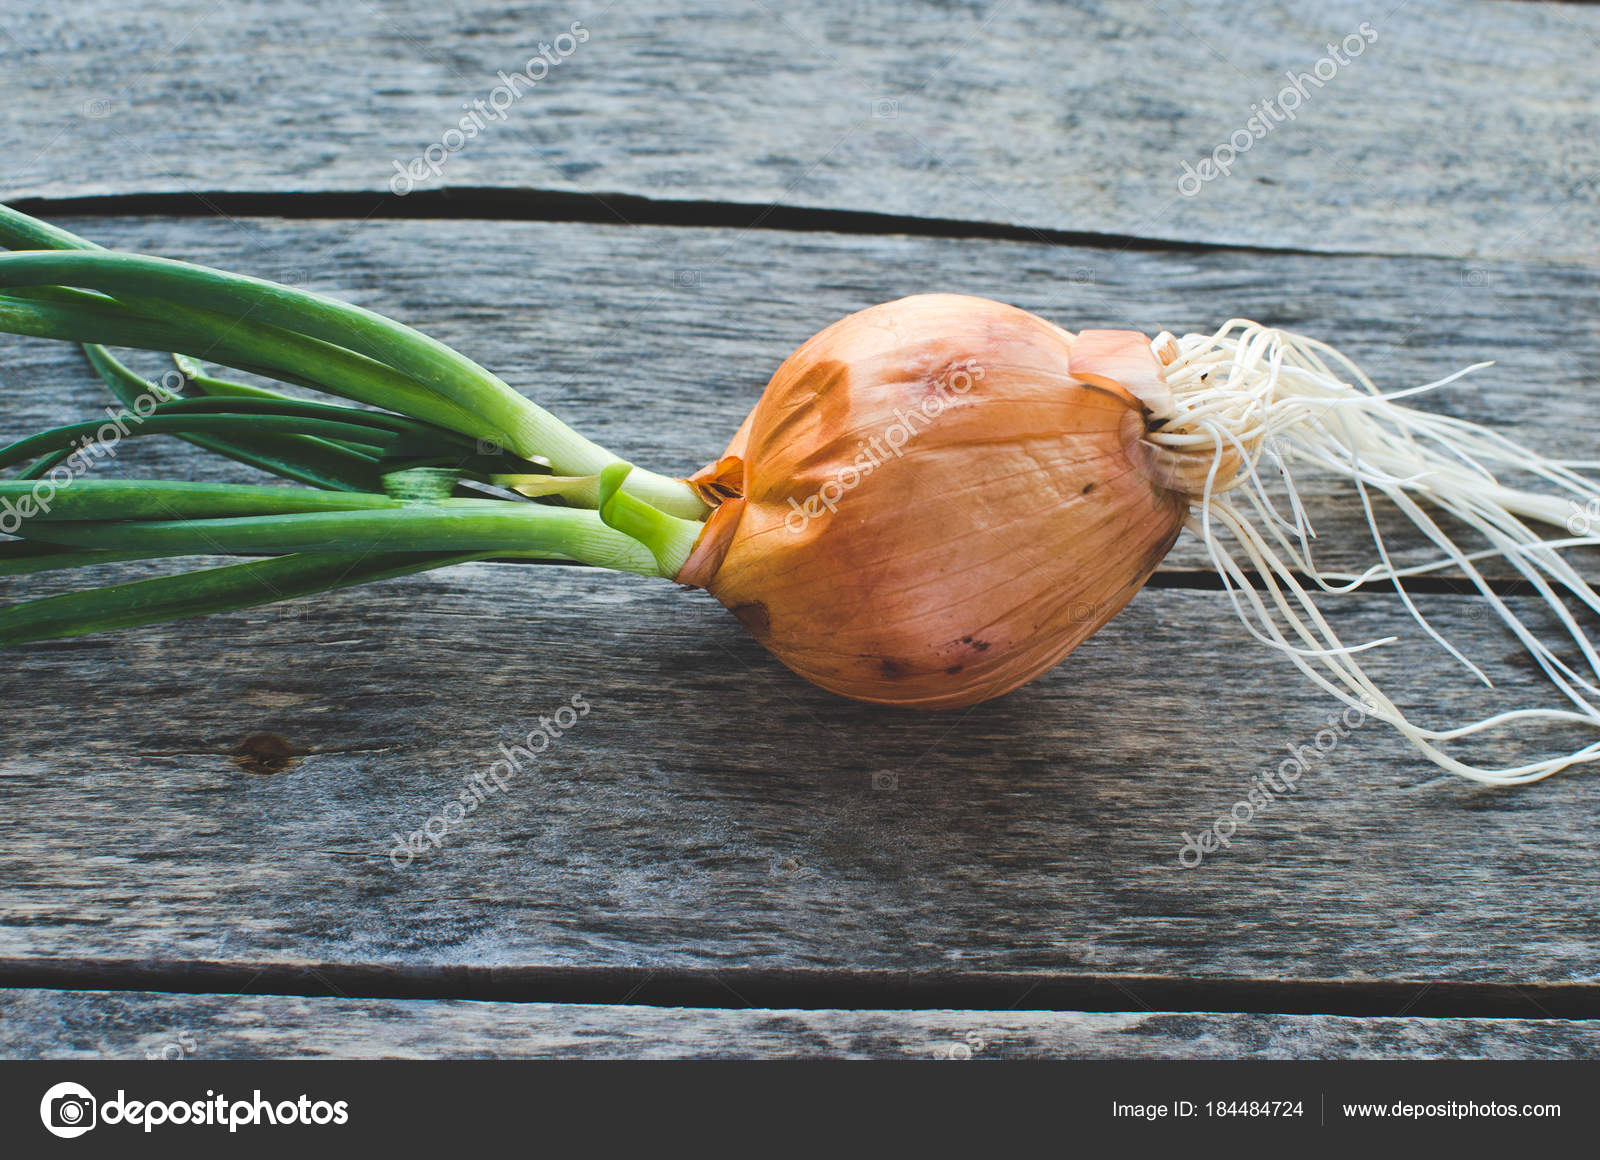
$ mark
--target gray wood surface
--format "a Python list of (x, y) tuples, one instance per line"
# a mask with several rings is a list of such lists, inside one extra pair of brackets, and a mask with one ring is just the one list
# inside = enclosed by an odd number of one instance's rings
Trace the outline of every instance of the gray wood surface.
[[(654, 470), (685, 475), (718, 455), (773, 371), (807, 337), (840, 316), (882, 301), (936, 288), (1014, 302), (1072, 330), (1102, 327), (1205, 332), (1238, 315), (1321, 338), (1347, 351), (1386, 389), (1419, 385), (1489, 358), (1497, 364), (1416, 403), (1489, 425), (1552, 456), (1597, 459), (1593, 370), (1600, 362), (1600, 284), (1591, 268), (1500, 262), (1468, 267), (1455, 260), (1123, 251), (973, 240), (501, 222), (336, 222), (71, 218), (69, 227), (104, 244), (210, 264), (294, 283), (389, 313), (461, 349), (620, 454)], [(0, 335), (1, 434), (17, 435), (97, 413), (106, 395), (75, 347)], [(1318, 533), (1317, 556), (1326, 566), (1365, 567), (1376, 559), (1355, 495), (1335, 479), (1306, 474), (1299, 481)], [(149, 440), (122, 453), (125, 470), (240, 479), (245, 468), (187, 453), (179, 442)], [(1430, 559), (1403, 518), (1383, 523), (1398, 560)], [(1206, 553), (1186, 535), (1164, 565), (1168, 571), (1210, 571)], [(1600, 553), (1590, 553), (1585, 568), (1600, 577)], [(1489, 574), (1512, 574), (1491, 561)]]
[[(837, 700), (776, 665), (710, 598), (618, 574), (486, 564), (165, 628), (28, 646), (9, 652), (0, 707), (0, 781), (10, 806), (0, 818), (0, 881), (7, 883), (0, 958), (425, 966), (1076, 972), (1214, 979), (1366, 979), (1584, 982), (1597, 966), (1595, 777), (1578, 773), (1514, 792), (1488, 791), (1439, 773), (1379, 726), (1353, 728), (1297, 785), (1195, 869), (1180, 866), (1185, 833), (1197, 834), (1247, 795), (1257, 776), (1327, 728), (1333, 706), (1251, 645), (1215, 593), (1149, 590), (1051, 675), (1003, 699), (960, 713), (889, 711)], [(410, 861), (390, 851), (501, 757), (576, 695), (592, 710), (476, 810)], [(1374, 660), (1375, 672), (1404, 684), (1416, 708), (1462, 714), (1524, 701), (1532, 678), (1516, 667), (1496, 691), (1475, 690), (1419, 644)], [(1393, 631), (1402, 616), (1391, 600), (1371, 597), (1343, 609), (1335, 622), (1358, 639)], [(254, 734), (278, 734), (294, 755), (271, 776), (245, 770)], [(1471, 633), (1471, 601), (1442, 596), (1421, 601), (1447, 633)]]
[[(473, 99), (505, 102), (492, 91), (577, 20), (591, 37), (456, 151), (418, 189), (486, 187), (863, 210), (1237, 246), (1592, 262), (1600, 252), (1600, 162), (1592, 99), (1600, 10), (1562, 3), (1270, 4), (1245, 9), (1220, 1), (1152, 5), (1116, 0), (1067, 5), (1041, 0), (951, 5), (930, 2), (534, 3), (495, 8), (422, 0), (336, 6), (301, 0), (259, 6), (180, 0), (129, 7), (97, 0), (15, 0), (0, 48), (9, 99), (0, 115), (5, 198), (146, 192), (386, 191), (396, 169), (444, 138)], [(1375, 39), (1321, 86), (1301, 80), (1306, 95), (1293, 120), (1274, 120), (1230, 171), (1182, 197), (1178, 178), (1248, 123), (1288, 85), (1366, 23)]]
[[(1439, 774), (1381, 728), (1359, 729), (1282, 801), (1196, 870), (1179, 867), (1182, 843), (1246, 796), (1257, 773), (1315, 738), (1335, 706), (1250, 642), (1217, 592), (1153, 588), (1046, 680), (965, 714), (896, 713), (845, 702), (805, 685), (774, 662), (707, 596), (620, 575), (487, 564), (225, 617), (10, 651), (0, 689), (1, 772), (9, 801), (52, 803), (0, 816), (0, 881), (10, 883), (0, 955), (17, 958), (424, 965), (1075, 971), (1205, 978), (1588, 980), (1596, 970), (1594, 779), (1579, 773), (1513, 794), (1485, 791)], [(82, 222), (114, 243), (294, 278), (426, 325), (645, 464), (685, 470), (716, 450), (773, 364), (822, 320), (955, 270), (962, 288), (999, 292), (1066, 321), (1086, 294), (1061, 275), (1086, 258), (1056, 249), (921, 239), (848, 239), (545, 225)], [(1327, 279), (1307, 328), (1349, 335), (1356, 354), (1401, 338), (1400, 309), (1344, 293), (1361, 270), (1451, 337), (1388, 351), (1386, 365), (1409, 380), (1477, 355), (1471, 312), (1487, 308), (1461, 285), (1436, 290), (1440, 261), (1277, 257)], [(1590, 282), (1503, 268), (1524, 295), (1556, 295), (1525, 311), (1489, 414), (1571, 453), (1591, 440), (1553, 401), (1580, 390), (1553, 336), (1594, 294)], [(1456, 717), (1526, 700), (1536, 686), (1471, 599), (1438, 595), (1423, 606), (1506, 680), (1490, 695), (1415, 640), (1372, 662), (1427, 706)], [(1091, 288), (1095, 321), (1198, 310), (1218, 281), (1263, 306), (1285, 274), (1220, 269), (1213, 258), (1123, 254)], [(572, 743), (558, 745), (444, 843), (401, 872), (390, 861), (393, 834), (423, 826), (461, 786), (575, 694), (594, 706)], [(69, 347), (12, 340), (4, 361), (19, 430), (66, 417), (99, 397)], [(1352, 640), (1406, 629), (1397, 601), (1377, 594), (1334, 605)], [(143, 466), (182, 473), (207, 462), (173, 443)], [(4, 583), (7, 597), (81, 582), (53, 575)]]
[(1071, 1058), (1118, 1059), (1158, 1058), (1261, 1059), (1361, 1058), (1592, 1059), (1600, 1056), (1600, 1022), (1559, 1020), (1370, 1018), (1169, 1012), (1124, 1013), (734, 1009), (661, 1008), (632, 1005), (317, 999), (292, 997), (19, 990), (0, 992), (0, 1058), (203, 1060), (207, 1059), (446, 1058), (811, 1058), (980, 1060)]
[[(1600, 994), (1600, 774), (1576, 772), (1518, 791), (1485, 790), (1441, 774), (1380, 725), (1352, 728), (1284, 795), (1191, 869), (1179, 854), (1295, 748), (1314, 744), (1337, 707), (1247, 637), (1187, 540), (1126, 611), (1045, 679), (975, 710), (925, 715), (839, 701), (787, 673), (705, 594), (592, 570), (483, 563), (254, 611), (0, 653), (0, 1055), (285, 1055), (925, 1055), (983, 1041), (975, 1056), (1595, 1056)], [(1594, 459), (1600, 204), (1592, 77), (1600, 8), (1548, 3), (1289, 6), (1058, 4), (527, 5), (489, 12), (403, 0), (378, 6), (27, 3), (2, 31), (1, 199), (221, 191), (306, 195), (283, 212), (315, 212), (320, 194), (383, 192), (393, 171), (573, 19), (592, 32), (567, 62), (417, 189), (501, 190), (498, 210), (561, 217), (545, 194), (610, 192), (709, 205), (704, 228), (529, 221), (63, 217), (96, 241), (290, 281), (401, 317), (465, 351), (623, 456), (681, 474), (715, 456), (784, 355), (837, 316), (903, 294), (944, 289), (1013, 301), (1070, 328), (1208, 329), (1237, 314), (1330, 340), (1396, 388), (1490, 357), (1497, 365), (1425, 405), (1490, 424), (1553, 455)], [(1434, 592), (1418, 602), (1498, 683), (1487, 691), (1426, 644), (1391, 593), (1328, 602), (1346, 640), (1403, 635), (1369, 663), (1422, 717), (1442, 723), (1545, 699), (1536, 675), (1474, 599)], [(97, 412), (105, 394), (72, 347), (0, 336), (0, 439)], [(1378, 40), (1220, 178), (1186, 199), (1174, 183), (1284, 83), (1366, 19)], [(899, 1010), (848, 986), (866, 976), (920, 986), (1088, 987), (1104, 1010)], [(871, 235), (721, 227), (769, 204), (1025, 226), (1080, 236), (997, 242), (939, 223)], [(393, 849), (574, 697), (590, 710), (434, 846), (402, 859)], [(1356, 506), (1331, 480), (1302, 479), (1325, 563), (1367, 563)], [(172, 441), (124, 447), (121, 474), (249, 478)], [(725, 1008), (644, 1006), (636, 988), (711, 980)], [(1574, 740), (1532, 733), (1473, 746), (1484, 762)], [(0, 578), (0, 602), (61, 590), (81, 577)], [(553, 979), (590, 979), (593, 1002), (537, 1003)], [(126, 565), (100, 580), (152, 575), (157, 565)]]

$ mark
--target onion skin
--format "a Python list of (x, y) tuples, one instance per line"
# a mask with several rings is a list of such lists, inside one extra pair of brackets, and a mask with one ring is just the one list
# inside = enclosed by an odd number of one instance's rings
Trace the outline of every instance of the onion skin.
[(1156, 482), (1143, 436), (1151, 397), (1164, 387), (1147, 337), (1129, 332), (1088, 332), (1078, 368), (1071, 367), (1075, 336), (1026, 311), (985, 299), (955, 295), (920, 295), (864, 310), (835, 323), (806, 342), (779, 368), (724, 455), (688, 480), (715, 509), (677, 580), (707, 589), (788, 667), (824, 689), (869, 702), (931, 708), (961, 707), (1001, 695), (1049, 670), (1126, 605), (1165, 557), (1184, 523), (1189, 500)]

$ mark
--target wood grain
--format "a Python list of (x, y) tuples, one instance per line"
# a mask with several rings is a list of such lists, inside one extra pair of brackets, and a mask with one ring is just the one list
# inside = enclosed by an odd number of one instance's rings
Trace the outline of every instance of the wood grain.
[[(970, 712), (922, 714), (845, 703), (789, 675), (704, 594), (591, 570), (483, 564), (200, 621), (9, 650), (0, 659), (0, 978), (0, 1055), (27, 1057), (854, 1057), (1099, 1058), (1600, 1057), (1599, 774), (1577, 771), (1519, 791), (1486, 790), (1440, 774), (1379, 725), (1348, 728), (1298, 781), (1192, 867), (1182, 853), (1290, 754), (1326, 737), (1337, 707), (1247, 638), (1187, 541), (1126, 611), (1045, 679)], [(763, 205), (884, 212), (930, 234), (997, 222), (1069, 235), (1036, 241), (525, 221), (76, 218), (65, 223), (104, 243), (239, 269), (361, 302), (456, 345), (630, 460), (684, 474), (719, 452), (772, 369), (804, 338), (846, 312), (909, 293), (945, 289), (1009, 300), (1070, 327), (1202, 330), (1239, 315), (1329, 339), (1397, 388), (1491, 357), (1498, 365), (1425, 405), (1484, 422), (1555, 456), (1595, 459), (1594, 366), (1600, 365), (1600, 168), (1591, 80), (1600, 9), (1564, 4), (1469, 5), (1412, 0), (1384, 16), (1344, 0), (1310, 14), (1285, 6), (1002, 3), (521, 5), (486, 13), (441, 3), (115, 6), (27, 0), (1, 38), (3, 198), (182, 193), (208, 213), (207, 192), (371, 194), (376, 215), (392, 174), (575, 18), (592, 35), (533, 92), (416, 188), (527, 194), (529, 216), (561, 216), (545, 195), (608, 192), (704, 205), (706, 220), (749, 223)], [(1391, 594), (1328, 603), (1346, 640), (1402, 635), (1369, 662), (1408, 708), (1439, 724), (1543, 699), (1537, 676), (1472, 598), (1432, 593), (1420, 605), (1498, 681), (1487, 691), (1427, 644)], [(774, 991), (791, 976), (819, 995), (849, 979), (992, 981), (1026, 996), (1086, 978), (1128, 1010), (890, 1010), (892, 998), (829, 1006)], [(72, 347), (0, 336), (0, 439), (97, 412), (104, 396)], [(1284, 84), (1366, 20), (1377, 40), (1220, 178), (1185, 198), (1176, 181)], [(1361, 523), (1333, 480), (1302, 479), (1326, 564), (1365, 564)], [(169, 440), (124, 448), (123, 474), (249, 478)], [(540, 728), (558, 736), (456, 825), (444, 806)], [(603, 989), (596, 1002), (508, 1002), (502, 981), (562, 974)], [(1574, 742), (1525, 729), (1470, 747), (1485, 762)], [(710, 979), (726, 1007), (650, 1006), (650, 988)], [(374, 994), (497, 995), (497, 999), (338, 997), (350, 977), (390, 981)], [(61, 590), (73, 577), (0, 581), (0, 602)], [(299, 975), (319, 994), (251, 994), (251, 980)], [(239, 994), (183, 993), (209, 971), (239, 980)], [(1358, 1005), (1290, 1015), (1292, 991)], [(163, 991), (98, 990), (167, 971)], [(103, 582), (153, 574), (155, 565), (104, 571)]]
[[(309, 2), (233, 5), (187, 0), (129, 9), (95, 0), (14, 3), (0, 59), (13, 98), (0, 116), (5, 198), (149, 192), (386, 191), (397, 170), (455, 128), (474, 99), (497, 101), (498, 72), (513, 72), (577, 20), (591, 35), (546, 76), (465, 142), (419, 188), (600, 191), (669, 199), (840, 208), (1233, 246), (1593, 262), (1600, 253), (1600, 168), (1592, 84), (1600, 11), (1566, 3), (1469, 4), (1416, 0), (1382, 11), (1348, 0), (1306, 8), (1277, 2), (1244, 10), (1220, 0), (1149, 6), (1135, 0), (858, 3), (524, 3), (495, 9), (410, 0), (347, 9)], [(1227, 175), (1180, 195), (1182, 173), (1249, 126), (1267, 100), (1275, 111)], [(1290, 73), (1309, 76), (1322, 58), (1333, 79), (1299, 81), (1304, 96), (1291, 121), (1275, 110)], [(1340, 68), (1327, 49), (1367, 25), (1374, 40)]]
[[(1307, 755), (1312, 770), (1197, 867), (1182, 867), (1184, 844), (1245, 798), (1256, 778), (1328, 729), (1334, 707), (1248, 641), (1216, 593), (1149, 590), (1051, 675), (1007, 697), (959, 714), (888, 711), (837, 700), (783, 671), (710, 599), (637, 578), (573, 569), (484, 564), (171, 627), (15, 648), (0, 686), (0, 880), (6, 883), (0, 958), (678, 969), (764, 969), (1069, 972), (1217, 979), (1377, 979), (1584, 982), (1598, 972), (1596, 777), (1579, 772), (1514, 792), (1485, 790), (1439, 773), (1381, 727), (1358, 727)], [(1515, 667), (1497, 691), (1477, 690), (1413, 637), (1371, 664), (1431, 720), (1523, 703), (1533, 678)], [(457, 824), (444, 806), (503, 756), (502, 743), (541, 750)], [(1335, 624), (1356, 640), (1392, 632), (1404, 614), (1376, 596), (1342, 606)], [(1441, 596), (1422, 603), (1445, 632), (1472, 640), (1472, 601)], [(408, 858), (394, 847), (437, 815), (439, 842)], [(257, 774), (266, 733), (293, 756), (274, 774)], [(529, 737), (542, 716), (572, 726), (547, 745)], [(575, 723), (554, 718), (576, 695), (591, 709)], [(1522, 736), (1475, 752), (1503, 760)]]
[[(1348, 352), (1386, 389), (1418, 385), (1489, 358), (1497, 364), (1417, 404), (1487, 424), (1551, 456), (1595, 460), (1594, 366), (1600, 365), (1600, 283), (1592, 269), (1500, 262), (1468, 267), (1454, 260), (1133, 251), (970, 240), (492, 222), (87, 219), (71, 222), (74, 230), (109, 245), (191, 260), (297, 284), (385, 312), (456, 346), (623, 456), (656, 470), (685, 475), (718, 455), (771, 373), (796, 346), (834, 319), (878, 302), (932, 289), (969, 293), (1010, 301), (1075, 330), (1099, 327), (1208, 332), (1229, 317), (1248, 317), (1326, 339)], [(0, 436), (13, 437), (98, 413), (105, 393), (74, 347), (0, 336)], [(1317, 557), (1328, 567), (1364, 568), (1377, 559), (1357, 499), (1337, 478), (1302, 473), (1298, 480), (1319, 535)], [(243, 479), (245, 470), (195, 455), (174, 440), (127, 446), (120, 471)], [(1410, 524), (1394, 517), (1381, 524), (1398, 560), (1429, 559)], [(1211, 571), (1205, 552), (1186, 535), (1164, 565), (1169, 572)], [(1600, 576), (1600, 552), (1580, 562), (1589, 576)], [(1490, 575), (1514, 574), (1491, 561)]]
[[(584, 570), (484, 564), (249, 613), (8, 652), (0, 712), (0, 881), (8, 882), (0, 954), (11, 957), (607, 967), (1086, 971), (1214, 978), (1590, 980), (1597, 970), (1594, 778), (1580, 773), (1513, 794), (1488, 791), (1439, 775), (1384, 730), (1360, 729), (1288, 797), (1198, 869), (1179, 866), (1183, 844), (1246, 796), (1256, 775), (1323, 730), (1334, 706), (1248, 640), (1217, 592), (1150, 590), (1046, 680), (964, 715), (890, 712), (844, 702), (806, 686), (773, 662), (705, 595)], [(1501, 264), (1482, 288), (1440, 283), (1455, 263), (1414, 259), (1273, 257), (1244, 272), (1215, 255), (1119, 254), (927, 239), (803, 237), (544, 225), (138, 221), (88, 224), (105, 241), (296, 279), (409, 319), (475, 355), (638, 461), (680, 471), (712, 455), (780, 356), (823, 320), (938, 277), (1086, 325), (1196, 313), (1228, 286), (1232, 303), (1266, 307), (1292, 271), (1322, 288), (1292, 306), (1303, 328), (1346, 336), (1405, 382), (1478, 354), (1488, 301), (1519, 302), (1497, 392), (1471, 401), (1521, 435), (1572, 453), (1593, 439), (1579, 424), (1581, 372), (1555, 335), (1596, 346), (1589, 279)], [(1374, 667), (1435, 721), (1526, 702), (1537, 687), (1472, 599), (1438, 596), (1423, 606), (1503, 681), (1490, 695), (1425, 647), (1391, 596), (1335, 602), (1347, 640), (1406, 634)], [(397, 870), (389, 851), (516, 741), (577, 694), (594, 706), (575, 734), (438, 848)], [(7, 347), (8, 414), (19, 430), (69, 417), (98, 396), (69, 347), (13, 340)], [(203, 475), (218, 468), (177, 445), (131, 451), (126, 468)], [(1426, 349), (1405, 342), (1403, 316), (1431, 308)], [(7, 582), (6, 598), (58, 590), (71, 577)], [(1068, 275), (1084, 262), (1102, 262), (1087, 289)]]
[(458, 1001), (408, 1001), (22, 990), (0, 991), (0, 1058), (205, 1060), (212, 1059), (448, 1058), (671, 1059), (802, 1058), (985, 1060), (1073, 1058), (1337, 1059), (1354, 1058), (1592, 1059), (1600, 1056), (1600, 1023), (1557, 1020), (1371, 1018), (1169, 1012), (1108, 1013), (657, 1008), (623, 1004), (549, 1004)]

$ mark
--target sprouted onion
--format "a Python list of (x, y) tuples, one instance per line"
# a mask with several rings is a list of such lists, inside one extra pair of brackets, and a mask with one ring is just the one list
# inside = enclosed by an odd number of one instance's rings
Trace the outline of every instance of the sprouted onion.
[[(34, 599), (0, 610), (0, 646), (241, 608), (476, 559), (513, 557), (604, 566), (708, 589), (782, 662), (821, 687), (864, 701), (932, 708), (968, 705), (1001, 695), (1048, 671), (1129, 602), (1187, 528), (1206, 549), (1239, 620), (1331, 696), (1397, 728), (1429, 761), (1476, 782), (1516, 785), (1600, 758), (1600, 740), (1562, 753), (1486, 769), (1446, 751), (1470, 735), (1537, 724), (1600, 729), (1600, 656), (1579, 621), (1600, 611), (1596, 593), (1560, 552), (1600, 543), (1590, 528), (1567, 529), (1573, 511), (1600, 512), (1600, 487), (1577, 471), (1470, 422), (1407, 407), (1401, 400), (1454, 382), (1477, 366), (1426, 385), (1385, 395), (1349, 360), (1323, 343), (1238, 319), (1209, 334), (1067, 331), (1020, 309), (979, 298), (931, 293), (869, 308), (823, 329), (780, 367), (722, 456), (684, 480), (640, 470), (590, 441), (457, 352), (381, 315), (298, 289), (174, 261), (111, 251), (0, 206), (0, 331), (78, 342), (124, 409), (110, 418), (42, 431), (0, 449), (0, 532), (0, 576), (194, 554), (257, 557), (246, 562)], [(1487, 685), (1488, 677), (1431, 625), (1404, 585), (1407, 578), (1446, 571), (1466, 578), (1566, 702), (1556, 707), (1518, 708), (1443, 729), (1414, 722), (1363, 668), (1363, 654), (1396, 638), (1344, 643), (1321, 612), (1318, 598), (1383, 583), (1392, 587), (1423, 632)], [(113, 439), (167, 434), (305, 487), (85, 478)], [(1323, 569), (1295, 478), (1308, 468), (1349, 482), (1370, 528), (1375, 562), (1359, 573)], [(1564, 639), (1552, 646), (1478, 569), (1490, 557), (1510, 566)], [(1402, 512), (1438, 554), (1427, 563), (1399, 565), (1379, 526), (1383, 509)], [(168, 352), (178, 371), (169, 387), (130, 370), (107, 346)], [(322, 402), (210, 375), (199, 359), (356, 404)], [(1538, 480), (1535, 491), (1502, 484), (1508, 473)], [(1482, 541), (1470, 551), (1454, 541), (1464, 527)], [(1548, 539), (1529, 524), (1555, 525), (1570, 534)]]

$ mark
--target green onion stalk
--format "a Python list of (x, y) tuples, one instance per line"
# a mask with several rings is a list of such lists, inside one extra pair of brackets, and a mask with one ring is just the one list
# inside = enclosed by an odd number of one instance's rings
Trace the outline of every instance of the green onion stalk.
[[(169, 259), (108, 250), (54, 226), (0, 205), (0, 332), (77, 342), (116, 402), (101, 415), (27, 435), (0, 449), (0, 565), (0, 577), (139, 560), (221, 555), (253, 558), (242, 562), (28, 600), (0, 610), (0, 646), (70, 636), (237, 609), (485, 558), (594, 565), (649, 576), (674, 577), (689, 557), (709, 508), (691, 484), (635, 467), (574, 430), (478, 364), (438, 341), (372, 311), (289, 286)], [(92, 477), (126, 439), (172, 436), (297, 486)], [(111, 347), (163, 352), (174, 368), (154, 381), (113, 355)], [(325, 396), (316, 400), (211, 374), (209, 364)]]

